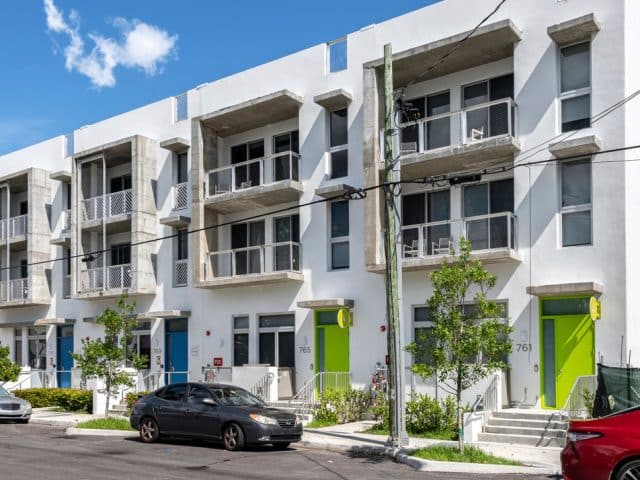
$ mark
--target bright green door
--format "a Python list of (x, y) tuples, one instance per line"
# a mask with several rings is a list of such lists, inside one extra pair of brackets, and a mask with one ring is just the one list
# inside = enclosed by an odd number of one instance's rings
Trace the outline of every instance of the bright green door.
[[(349, 372), (349, 330), (348, 326), (344, 328), (340, 327), (337, 322), (337, 310), (329, 311), (317, 311), (315, 315), (315, 369), (316, 373), (325, 372)], [(322, 389), (331, 388), (342, 388), (344, 381), (344, 375), (334, 375), (328, 374), (323, 377), (324, 384)]]
[(562, 408), (578, 376), (592, 375), (595, 373), (594, 324), (589, 315), (561, 315), (553, 317), (542, 317), (541, 322), (543, 367), (542, 376), (543, 406), (547, 408)]

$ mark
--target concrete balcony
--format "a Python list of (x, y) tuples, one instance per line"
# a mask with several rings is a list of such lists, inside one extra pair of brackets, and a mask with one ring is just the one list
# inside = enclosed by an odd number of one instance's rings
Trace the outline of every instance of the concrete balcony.
[(222, 213), (228, 213), (272, 206), (297, 201), (302, 193), (302, 185), (299, 180), (299, 154), (289, 151), (267, 156), (232, 165), (222, 167), (211, 170), (205, 174), (205, 196), (204, 203), (207, 208)]
[(209, 253), (205, 268), (205, 280), (200, 286), (206, 288), (227, 288), (237, 286), (251, 286), (278, 283), (296, 283), (304, 281), (300, 266), (301, 245), (296, 242), (281, 242), (273, 244), (218, 251)]
[(516, 106), (512, 99), (508, 98), (464, 108), (460, 110), (400, 124), (400, 150), (402, 175), (403, 179), (411, 179), (495, 165), (513, 161), (514, 154), (520, 152), (520, 146), (515, 136)]
[[(462, 219), (434, 222), (418, 225), (403, 226), (401, 230), (402, 240), (402, 251), (398, 253), (402, 259), (402, 267), (404, 271), (427, 270), (434, 270), (439, 268), (445, 258), (451, 258), (451, 253), (459, 250), (460, 238), (466, 238), (471, 242), (472, 250), (472, 256), (480, 260), (485, 264), (506, 263), (521, 263), (521, 258), (517, 250), (517, 218), (512, 212), (500, 213), (470, 217)], [(386, 264), (380, 263), (369, 269), (376, 273), (384, 273)]]
[(28, 215), (25, 214), (0, 220), (0, 244), (5, 244), (10, 243), (10, 244), (26, 242), (28, 223)]
[(105, 298), (118, 297), (132, 288), (134, 274), (131, 263), (130, 264), (114, 265), (81, 270), (77, 285), (78, 293), (74, 296), (77, 298), (88, 298), (103, 297)]

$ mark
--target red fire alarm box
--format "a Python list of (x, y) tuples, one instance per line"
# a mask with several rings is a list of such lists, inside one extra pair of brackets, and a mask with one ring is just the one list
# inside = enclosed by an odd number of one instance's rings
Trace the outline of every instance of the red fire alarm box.
[(223, 365), (223, 357), (214, 357), (213, 362), (213, 366), (216, 367), (222, 367)]

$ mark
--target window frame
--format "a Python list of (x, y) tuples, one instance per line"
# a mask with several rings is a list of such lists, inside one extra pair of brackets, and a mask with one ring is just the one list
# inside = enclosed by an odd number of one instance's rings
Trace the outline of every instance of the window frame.
[[(281, 313), (266, 313), (258, 314), (257, 316), (258, 324), (257, 322), (258, 330), (257, 343), (258, 363), (260, 363), (260, 335), (264, 333), (274, 333), (274, 357), (275, 365), (271, 365), (280, 368), (279, 347), (279, 333), (294, 333), (294, 347), (295, 345), (295, 328), (296, 321), (295, 312), (283, 312)], [(293, 326), (260, 327), (260, 319), (267, 317), (272, 317), (275, 316), (293, 316)], [(295, 364), (295, 350), (294, 352), (294, 366)]]
[[(593, 223), (594, 219), (593, 210), (593, 168), (592, 157), (586, 156), (587, 157), (558, 162), (558, 204), (559, 226), (559, 240), (560, 248), (583, 247), (594, 246), (593, 238), (594, 230)], [(590, 192), (590, 203), (586, 204), (563, 206), (562, 201), (563, 190), (562, 185), (563, 182), (562, 165), (569, 163), (583, 162), (588, 161), (590, 172), (589, 186)], [(565, 245), (564, 238), (564, 230), (563, 228), (565, 215), (586, 212), (590, 212), (590, 218), (589, 243)]]
[[(150, 321), (149, 324), (148, 328), (140, 328), (139, 329), (140, 325), (135, 329), (131, 331), (131, 339), (132, 345), (135, 345), (137, 355), (141, 355), (141, 351), (140, 344), (141, 342), (140, 337), (145, 336), (149, 336), (149, 356), (148, 354), (146, 369), (151, 369), (151, 360), (152, 348), (151, 335), (152, 326)], [(128, 347), (130, 346), (128, 344), (125, 350), (125, 366), (129, 367), (132, 366), (129, 356), (130, 352)], [(139, 323), (145, 323), (144, 321)]]
[[(250, 330), (251, 325), (250, 316), (247, 314), (233, 314), (232, 317), (232, 330), (231, 334), (232, 340), (232, 362), (233, 366), (243, 366), (240, 364), (236, 365), (235, 344), (235, 335), (246, 334), (247, 336), (247, 363), (251, 363), (250, 354), (251, 337)], [(235, 324), (235, 320), (241, 318), (247, 318), (247, 328), (236, 328)]]
[[(349, 163), (349, 154), (348, 150), (349, 144), (349, 107), (345, 107), (334, 109), (327, 112), (328, 120), (328, 143), (329, 147), (328, 152), (328, 178), (333, 180), (334, 179), (344, 178), (348, 177), (350, 172)], [(332, 129), (332, 122), (333, 114), (343, 110), (346, 112), (346, 143), (338, 145), (332, 145), (331, 139)], [(346, 152), (347, 156), (346, 163), (346, 175), (334, 176), (333, 153)]]
[[(560, 133), (567, 133), (582, 130), (591, 127), (593, 112), (593, 97), (592, 93), (593, 83), (593, 59), (592, 40), (590, 39), (585, 41), (583, 40), (576, 42), (562, 45), (557, 47), (557, 67), (558, 73), (557, 78), (558, 100), (558, 125)], [(589, 87), (584, 87), (579, 89), (562, 92), (562, 50), (582, 44), (589, 44)], [(578, 129), (568, 130), (563, 130), (563, 105), (565, 101), (582, 97), (589, 95), (589, 126)]]
[[(339, 38), (326, 42), (326, 49), (325, 53), (326, 59), (325, 66), (326, 70), (326, 74), (331, 74), (340, 72), (348, 70), (348, 36), (344, 36)], [(343, 42), (345, 47), (344, 56), (344, 66), (340, 66), (341, 68), (334, 69), (332, 65), (331, 56), (331, 50), (333, 46), (342, 44)]]
[[(351, 216), (349, 200), (343, 200), (342, 199), (329, 202), (329, 226), (328, 230), (329, 240), (329, 270), (334, 271), (349, 270), (351, 265), (350, 242), (350, 220)], [(348, 234), (344, 236), (333, 237), (333, 204), (344, 202), (347, 206), (347, 218)], [(339, 267), (334, 267), (333, 248), (334, 244), (343, 244), (346, 243), (348, 248), (347, 265)]]

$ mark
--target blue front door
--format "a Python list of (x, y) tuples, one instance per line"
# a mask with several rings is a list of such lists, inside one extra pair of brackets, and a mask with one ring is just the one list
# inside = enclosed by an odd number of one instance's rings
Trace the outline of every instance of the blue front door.
[(165, 384), (184, 382), (188, 382), (188, 331), (186, 318), (179, 318), (175, 319), (169, 319), (165, 321)]
[(57, 384), (58, 388), (71, 388), (71, 370), (73, 367), (73, 360), (72, 356), (73, 348), (73, 325), (68, 326), (59, 326), (57, 330)]

